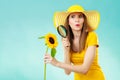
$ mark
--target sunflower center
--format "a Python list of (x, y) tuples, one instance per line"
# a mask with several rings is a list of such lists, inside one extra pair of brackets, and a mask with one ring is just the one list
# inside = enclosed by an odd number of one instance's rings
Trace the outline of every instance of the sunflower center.
[(54, 44), (54, 40), (51, 36), (49, 39), (49, 40), (51, 44)]

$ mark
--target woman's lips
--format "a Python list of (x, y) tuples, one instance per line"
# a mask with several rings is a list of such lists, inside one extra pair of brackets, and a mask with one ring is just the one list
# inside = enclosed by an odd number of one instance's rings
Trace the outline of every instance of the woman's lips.
[(76, 26), (80, 26), (80, 24), (76, 24)]

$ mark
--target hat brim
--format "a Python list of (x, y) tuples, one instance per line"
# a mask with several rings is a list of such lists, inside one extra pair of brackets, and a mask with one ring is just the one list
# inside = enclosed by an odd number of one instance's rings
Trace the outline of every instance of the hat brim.
[[(87, 19), (88, 24), (89, 24), (91, 29), (93, 30), (97, 29), (98, 26), (100, 21), (100, 16), (99, 12), (95, 11), (85, 11), (81, 13), (83, 13), (83, 15), (84, 13)], [(56, 28), (60, 25), (64, 25), (67, 17), (68, 17), (69, 13), (70, 14), (74, 12), (56, 12), (54, 15), (53, 21), (54, 19), (54, 25)]]

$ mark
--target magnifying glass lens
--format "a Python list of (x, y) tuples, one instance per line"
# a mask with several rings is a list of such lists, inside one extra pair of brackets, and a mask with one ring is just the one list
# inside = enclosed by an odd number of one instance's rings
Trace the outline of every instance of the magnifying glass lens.
[(62, 25), (61, 25), (57, 27), (57, 30), (59, 34), (60, 35), (65, 38), (67, 36), (67, 32), (66, 28)]

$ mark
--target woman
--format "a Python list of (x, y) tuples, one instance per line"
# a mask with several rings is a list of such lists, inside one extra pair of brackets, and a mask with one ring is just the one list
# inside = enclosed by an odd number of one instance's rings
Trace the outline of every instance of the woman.
[(49, 63), (57, 67), (64, 69), (66, 74), (71, 74), (69, 73), (74, 72), (74, 80), (105, 80), (104, 75), (98, 63), (98, 47), (99, 47), (98, 43), (98, 39), (96, 33), (92, 31), (96, 29), (99, 23), (99, 13), (96, 11), (85, 11), (82, 7), (78, 5), (73, 5), (75, 6), (71, 6), (67, 11), (68, 12), (56, 12), (54, 16), (55, 24), (56, 28), (59, 25), (64, 25), (66, 28), (68, 32), (68, 36), (67, 37), (62, 39), (62, 41), (64, 52), (64, 63), (60, 62), (54, 58), (53, 58), (48, 54), (45, 55), (44, 59), (45, 63)]

